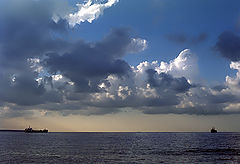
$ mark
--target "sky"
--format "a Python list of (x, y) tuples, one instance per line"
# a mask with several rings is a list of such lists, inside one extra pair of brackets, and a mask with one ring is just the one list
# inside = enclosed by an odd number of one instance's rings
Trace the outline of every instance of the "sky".
[(29, 125), (35, 128), (47, 128), (51, 131), (72, 131), (76, 132), (97, 131), (207, 131), (213, 126), (222, 131), (240, 131), (238, 124), (240, 116), (240, 2), (236, 0), (229, 1), (225, 0), (183, 0), (179, 1), (169, 0), (61, 0), (2, 0), (0, 4), (0, 129), (23, 129)]

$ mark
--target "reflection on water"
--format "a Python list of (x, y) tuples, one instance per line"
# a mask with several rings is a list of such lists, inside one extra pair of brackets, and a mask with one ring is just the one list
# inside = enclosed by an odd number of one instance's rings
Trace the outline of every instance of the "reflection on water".
[(55, 163), (59, 162), (64, 163), (92, 163), (96, 162), (101, 163), (108, 163), (123, 162), (127, 163), (131, 162), (142, 163), (157, 163), (161, 162), (174, 163), (195, 163), (204, 162), (227, 163), (240, 163), (240, 133), (166, 133), (59, 133), (33, 134), (0, 132), (0, 162), (7, 163), (11, 162), (26, 163), (32, 163), (36, 162), (41, 163)]

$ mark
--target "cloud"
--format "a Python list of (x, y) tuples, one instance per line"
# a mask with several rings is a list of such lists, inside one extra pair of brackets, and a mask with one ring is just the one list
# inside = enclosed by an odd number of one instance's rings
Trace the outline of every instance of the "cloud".
[(200, 33), (200, 34), (194, 37), (192, 37), (191, 41), (193, 44), (197, 44), (203, 42), (208, 39), (208, 35), (205, 33)]
[(101, 15), (102, 15), (104, 10), (112, 6), (118, 2), (120, 0), (107, 0), (107, 2), (105, 3), (93, 3), (93, 1), (92, 0), (88, 0), (86, 3), (82, 4), (77, 4), (78, 10), (77, 12), (69, 14), (69, 15), (67, 18), (67, 19), (69, 23), (72, 27), (83, 22), (88, 21), (89, 23), (93, 23), (91, 22), (96, 19)]
[(194, 44), (198, 44), (204, 42), (206, 39), (207, 41), (208, 35), (205, 33), (201, 33), (195, 36), (189, 36), (183, 33), (175, 33), (173, 34), (169, 34), (165, 36), (168, 40), (179, 44), (187, 43)]
[(229, 31), (224, 31), (226, 32), (221, 33), (218, 38), (217, 42), (215, 46), (215, 49), (224, 57), (232, 61), (239, 61), (240, 59), (240, 36), (234, 33)]
[(178, 78), (174, 78), (169, 74), (163, 73), (157, 74), (157, 71), (156, 71), (152, 69), (148, 69), (146, 72), (148, 76), (148, 82), (152, 87), (157, 88), (164, 92), (172, 92), (170, 91), (179, 92), (184, 92), (188, 90), (191, 86), (188, 81), (187, 81), (185, 77)]
[[(66, 114), (75, 113), (71, 110), (81, 110), (76, 113), (87, 115), (113, 113), (119, 112), (123, 109), (126, 108), (134, 110), (139, 110), (146, 114), (164, 114), (168, 113), (183, 114), (211, 115), (222, 114), (239, 113), (230, 109), (234, 104), (238, 103), (239, 98), (239, 94), (236, 94), (231, 91), (232, 86), (229, 85), (226, 79), (226, 85), (220, 87), (218, 86), (211, 88), (200, 84), (196, 85), (192, 81), (193, 72), (198, 72), (198, 70), (192, 70), (197, 69), (196, 56), (192, 54), (190, 50), (186, 49), (181, 52), (176, 58), (168, 63), (162, 62), (159, 65), (157, 61), (151, 63), (147, 62), (144, 62), (135, 67), (131, 66), (129, 70), (120, 76), (116, 74), (110, 74), (103, 79), (98, 83), (99, 90), (96, 92), (92, 92), (84, 93), (84, 96), (71, 102), (71, 101), (59, 108), (53, 104), (52, 110), (58, 109)], [(238, 69), (237, 62), (230, 67)], [(188, 78), (181, 76), (185, 74)], [(76, 93), (75, 98), (78, 96)]]
[(143, 51), (147, 48), (147, 40), (139, 38), (133, 38), (132, 37), (131, 42), (129, 45), (129, 52), (137, 53)]
[(77, 88), (78, 92), (98, 92), (99, 88), (98, 86), (101, 81), (111, 74), (121, 76), (125, 74), (130, 71), (130, 67), (125, 61), (121, 59), (126, 53), (134, 51), (141, 51), (143, 47), (132, 47), (132, 40), (129, 31), (126, 29), (115, 29), (101, 41), (94, 43), (87, 43), (83, 41), (79, 41), (73, 45), (73, 49), (67, 53), (61, 54), (46, 54), (45, 58), (42, 62), (51, 74), (55, 74), (59, 71), (65, 77), (69, 78), (74, 83)]
[[(156, 61), (151, 63), (147, 62), (140, 63), (137, 67), (131, 67), (131, 71), (124, 75), (126, 76), (119, 77), (111, 75), (106, 78), (109, 84), (105, 85), (104, 83), (100, 86), (106, 91), (101, 93), (97, 93), (92, 95), (97, 101), (93, 101), (88, 105), (92, 105), (96, 107), (107, 108), (126, 108), (124, 107), (139, 108), (144, 106), (147, 107), (158, 107), (165, 106), (178, 105), (181, 101), (181, 95), (186, 94), (190, 88), (194, 87), (186, 78), (179, 75), (179, 77), (174, 76), (168, 73), (168, 70), (160, 70), (160, 65)], [(186, 69), (181, 71), (182, 73), (190, 70)], [(189, 62), (186, 58), (185, 62), (188, 63)], [(183, 51), (186, 52), (187, 50)]]
[(240, 95), (240, 92), (238, 91), (240, 88), (240, 62), (238, 61), (236, 62), (231, 62), (230, 67), (232, 69), (237, 70), (236, 76), (234, 77), (226, 76), (226, 84), (228, 87), (227, 89), (229, 90), (226, 90), (237, 95)]
[[(3, 103), (12, 103), (28, 108), (27, 106), (55, 103), (64, 103), (64, 99), (71, 100), (78, 100), (82, 97), (88, 97), (87, 95), (83, 96), (79, 96), (78, 92), (84, 92), (88, 94), (96, 92), (100, 92), (101, 88), (98, 87), (99, 83), (104, 81), (105, 78), (110, 75), (124, 76), (129, 71), (131, 71), (130, 66), (121, 58), (128, 53), (136, 53), (142, 51), (146, 48), (146, 40), (139, 38), (132, 38), (129, 30), (124, 28), (118, 29), (114, 29), (104, 38), (100, 41), (88, 43), (83, 40), (79, 40), (75, 42), (65, 40), (60, 37), (54, 37), (68, 32), (68, 22), (60, 18), (56, 23), (53, 19), (54, 15), (63, 13), (58, 13), (63, 5), (63, 1), (49, 1), (48, 6), (45, 1), (22, 1), (20, 2), (12, 0), (7, 2), (1, 3), (0, 26), (0, 33), (2, 34), (0, 40), (1, 51), (0, 56), (0, 74), (1, 78), (0, 83), (0, 99)], [(114, 1), (108, 1), (104, 6), (110, 6)], [(58, 7), (58, 11), (54, 9)]]
[[(24, 0), (20, 2), (11, 0), (6, 2), (0, 2), (0, 32), (1, 36), (0, 41), (0, 116), (5, 117), (15, 117), (32, 115), (33, 110), (38, 111), (46, 110), (46, 113), (57, 112), (63, 115), (75, 114), (94, 115), (100, 115), (110, 113), (116, 113), (126, 109), (131, 110), (139, 110), (147, 114), (161, 114), (165, 113), (186, 114), (223, 114), (238, 113), (239, 99), (240, 95), (239, 91), (240, 77), (239, 72), (240, 64), (236, 61), (231, 63), (230, 68), (238, 70), (235, 77), (227, 76), (225, 83), (220, 86), (209, 87), (200, 83), (198, 79), (198, 69), (197, 56), (188, 49), (184, 50), (177, 55), (176, 58), (169, 61), (155, 61), (151, 62), (145, 61), (140, 63), (136, 66), (129, 65), (124, 59), (127, 54), (143, 52), (146, 49), (148, 44), (145, 39), (133, 37), (131, 31), (125, 28), (114, 28), (104, 37), (100, 40), (96, 41), (88, 42), (82, 39), (71, 41), (61, 36), (69, 32), (70, 28), (64, 16), (71, 11), (72, 8), (64, 10), (64, 1), (50, 1), (46, 6), (46, 1), (30, 1)], [(94, 5), (101, 8), (100, 13), (93, 15), (95, 20), (104, 9), (113, 5), (118, 1), (108, 1), (103, 4)], [(85, 7), (89, 7), (94, 6), (91, 1)], [(58, 20), (54, 20), (55, 15), (59, 15)], [(63, 13), (61, 13), (61, 8), (63, 8)], [(19, 2), (14, 5), (13, 2)]]
[(52, 15), (56, 12), (55, 7), (59, 8), (64, 7), (63, 1), (49, 1), (26, 1), (28, 0), (18, 1), (11, 0), (7, 2), (1, 2), (0, 7), (0, 34), (1, 32), (0, 45), (1, 49), (0, 56), (0, 74), (1, 78), (0, 83), (0, 99), (6, 103), (14, 103), (20, 105), (35, 105), (41, 103), (45, 103), (50, 101), (57, 102), (61, 101), (62, 97), (60, 93), (55, 90), (47, 91), (44, 83), (39, 83), (36, 81), (42, 68), (38, 63), (40, 58), (47, 52), (56, 50), (61, 51), (66, 47), (69, 45), (66, 41), (58, 39), (54, 39), (51, 34), (66, 31), (67, 26), (65, 21), (60, 21), (57, 25), (52, 19)]
[(14, 118), (19, 117), (32, 118), (34, 116), (34, 112), (30, 110), (13, 110), (8, 106), (2, 106), (4, 107), (0, 107), (0, 118)]
[(187, 79), (195, 82), (198, 81), (199, 72), (197, 60), (198, 60), (196, 55), (193, 54), (190, 50), (191, 49), (184, 49), (173, 61), (172, 59), (169, 63), (165, 62), (162, 61), (157, 69), (158, 72), (165, 72), (173, 75), (177, 77), (186, 77)]

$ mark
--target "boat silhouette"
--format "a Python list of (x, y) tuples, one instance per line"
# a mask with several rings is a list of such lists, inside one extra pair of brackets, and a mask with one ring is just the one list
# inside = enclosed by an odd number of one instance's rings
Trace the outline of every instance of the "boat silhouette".
[(36, 130), (32, 129), (30, 126), (23, 131), (26, 133), (48, 133), (48, 130), (46, 129), (40, 130)]
[(213, 133), (217, 133), (217, 129), (216, 131), (215, 127), (212, 127), (211, 131), (209, 132)]

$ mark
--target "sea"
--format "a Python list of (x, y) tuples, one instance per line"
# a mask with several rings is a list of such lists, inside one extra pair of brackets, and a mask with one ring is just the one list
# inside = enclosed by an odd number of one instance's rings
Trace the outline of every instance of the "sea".
[(240, 163), (240, 133), (205, 133), (199, 132), (195, 133), (189, 132), (185, 133), (177, 132), (165, 132), (155, 133), (135, 132), (125, 133), (119, 132), (115, 133), (109, 132), (105, 133), (100, 132), (80, 133), (60, 133), (55, 132), (43, 133), (4, 132), (0, 132), (0, 163), (59, 163), (141, 163)]

